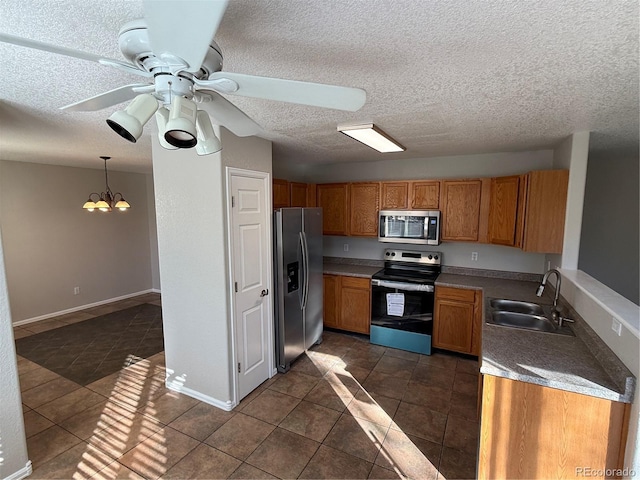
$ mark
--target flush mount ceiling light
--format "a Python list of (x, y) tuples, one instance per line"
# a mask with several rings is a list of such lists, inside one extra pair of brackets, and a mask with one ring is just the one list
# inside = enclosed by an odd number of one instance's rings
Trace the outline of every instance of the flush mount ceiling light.
[[(99, 194), (94, 192), (90, 194), (88, 199), (85, 203), (82, 208), (92, 213), (96, 209), (103, 212), (110, 212), (114, 208), (124, 211), (132, 207), (130, 205), (119, 192), (113, 194), (108, 184), (107, 164), (107, 160), (112, 157), (102, 156), (100, 158), (104, 160), (105, 177), (106, 191)], [(93, 200), (94, 194), (97, 198), (97, 200)]]
[(391, 137), (373, 124), (369, 123), (360, 125), (344, 125), (336, 127), (338, 131), (382, 153), (399, 152), (407, 150)]

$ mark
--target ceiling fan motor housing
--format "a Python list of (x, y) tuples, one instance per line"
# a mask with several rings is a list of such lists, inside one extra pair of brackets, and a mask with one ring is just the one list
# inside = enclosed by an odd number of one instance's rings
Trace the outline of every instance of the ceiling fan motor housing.
[[(120, 49), (125, 58), (142, 70), (154, 73), (154, 71), (173, 71), (181, 64), (185, 64), (183, 60), (173, 56), (158, 57), (152, 50), (149, 40), (147, 26), (143, 18), (126, 23), (120, 30), (118, 40)], [(203, 79), (207, 79), (211, 74), (222, 70), (223, 64), (223, 56), (220, 47), (212, 40), (202, 65), (199, 71), (193, 74), (196, 78)]]

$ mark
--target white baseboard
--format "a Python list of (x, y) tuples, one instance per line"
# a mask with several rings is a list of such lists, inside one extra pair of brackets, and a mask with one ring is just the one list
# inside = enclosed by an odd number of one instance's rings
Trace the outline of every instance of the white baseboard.
[(222, 401), (196, 391), (184, 386), (182, 383), (174, 381), (166, 381), (165, 383), (167, 388), (169, 389), (186, 395), (226, 411), (231, 411), (236, 405), (233, 401)]
[(27, 477), (32, 474), (32, 464), (30, 460), (29, 459), (24, 467), (10, 475), (4, 478), (3, 480), (20, 480)]
[(43, 320), (78, 311), (93, 307), (99, 306), (126, 299), (149, 293), (161, 293), (157, 290), (151, 289), (137, 292), (105, 300), (79, 306), (68, 309), (50, 313), (43, 315), (22, 320), (13, 323), (12, 326), (19, 326), (36, 322)]
[(152, 293), (156, 293), (160, 294), (161, 292), (161, 290), (159, 289), (153, 288), (150, 290)]

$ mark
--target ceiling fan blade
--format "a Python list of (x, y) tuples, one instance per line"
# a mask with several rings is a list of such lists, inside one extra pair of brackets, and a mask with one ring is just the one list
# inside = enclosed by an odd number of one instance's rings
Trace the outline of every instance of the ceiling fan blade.
[(95, 62), (111, 66), (124, 68), (130, 73), (135, 73), (146, 76), (147, 73), (128, 63), (104, 57), (90, 53), (51, 44), (3, 33), (0, 33), (0, 42), (12, 44), (67, 56)]
[(132, 84), (121, 87), (69, 105), (60, 108), (61, 110), (70, 111), (97, 111), (132, 99), (141, 93), (145, 92), (150, 86), (153, 92), (153, 85), (143, 84)]
[(254, 136), (264, 133), (261, 127), (241, 110), (226, 99), (217, 93), (212, 91), (202, 91), (194, 98), (210, 116), (214, 123), (223, 126), (239, 137)]
[(189, 65), (185, 70), (192, 72), (197, 72), (202, 64), (228, 4), (228, 0), (197, 0), (171, 1), (145, 0), (143, 3), (150, 44), (156, 56), (169, 59), (177, 56)]
[(281, 79), (224, 72), (216, 72), (210, 75), (209, 80), (195, 80), (196, 85), (206, 88), (210, 88), (222, 93), (227, 93), (244, 96), (334, 109), (350, 111), (357, 111), (366, 103), (366, 93), (363, 89)]

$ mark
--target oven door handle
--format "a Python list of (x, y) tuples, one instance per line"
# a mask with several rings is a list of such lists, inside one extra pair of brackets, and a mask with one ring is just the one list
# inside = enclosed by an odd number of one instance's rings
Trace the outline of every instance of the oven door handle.
[(395, 289), (407, 291), (411, 291), (434, 292), (434, 286), (432, 285), (417, 284), (402, 282), (388, 281), (376, 279), (371, 279), (372, 286), (377, 286)]

